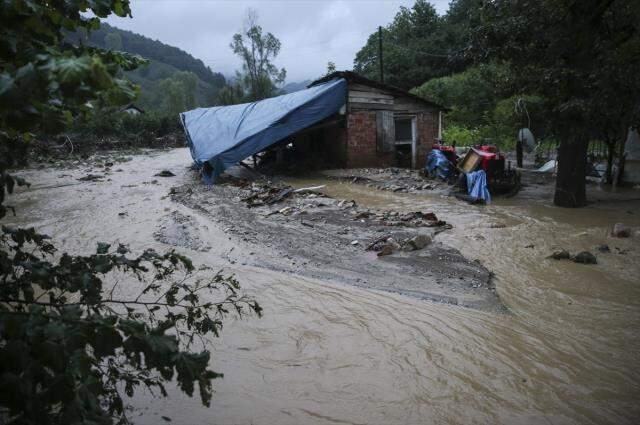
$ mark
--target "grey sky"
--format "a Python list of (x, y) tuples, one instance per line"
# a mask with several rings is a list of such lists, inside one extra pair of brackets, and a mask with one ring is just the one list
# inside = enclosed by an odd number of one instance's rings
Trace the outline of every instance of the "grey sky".
[[(288, 75), (287, 83), (320, 76), (325, 71), (328, 60), (335, 62), (338, 69), (351, 69), (356, 52), (363, 46), (369, 36), (380, 25), (385, 25), (392, 20), (401, 5), (411, 7), (415, 0), (264, 0), (244, 1), (222, 0), (132, 0), (133, 19), (110, 17), (107, 22), (117, 27), (129, 30), (180, 48), (200, 59), (214, 70), (229, 75), (241, 66), (238, 58), (234, 56), (229, 47), (233, 34), (241, 30), (247, 7), (258, 11), (259, 22), (265, 31), (273, 33), (282, 43), (281, 53), (274, 63), (279, 67), (286, 67)], [(440, 14), (444, 13), (448, 6), (448, 0), (430, 0)]]

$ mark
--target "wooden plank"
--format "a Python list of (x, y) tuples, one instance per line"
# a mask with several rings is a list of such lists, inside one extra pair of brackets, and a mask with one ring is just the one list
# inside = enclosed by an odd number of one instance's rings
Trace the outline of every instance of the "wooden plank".
[(384, 153), (393, 152), (395, 148), (394, 140), (395, 136), (395, 128), (394, 115), (393, 111), (384, 110), (382, 111), (377, 111), (376, 114), (377, 140), (377, 150)]
[(392, 108), (392, 105), (377, 103), (355, 103), (349, 102), (349, 110), (351, 111), (384, 110), (388, 110)]
[(395, 98), (392, 95), (381, 93), (372, 92), (355, 90), (350, 90), (349, 93), (349, 97), (375, 98), (382, 98), (392, 100)]
[(377, 88), (361, 84), (354, 83), (350, 83), (352, 84), (349, 84), (349, 90), (367, 91), (370, 92), (381, 93), (392, 94), (388, 91)]
[(379, 98), (356, 97), (351, 97), (350, 95), (349, 100), (349, 102), (358, 103), (369, 103), (378, 104), (393, 105), (394, 102), (393, 99)]
[(409, 98), (405, 97), (397, 97), (394, 102), (394, 110), (399, 111), (415, 112), (419, 112), (436, 111), (436, 108), (430, 106), (421, 102), (413, 100)]

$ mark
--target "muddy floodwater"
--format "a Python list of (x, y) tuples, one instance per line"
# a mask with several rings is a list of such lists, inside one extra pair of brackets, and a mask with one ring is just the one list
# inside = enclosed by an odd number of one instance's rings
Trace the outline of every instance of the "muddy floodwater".
[[(134, 422), (141, 424), (160, 424), (166, 415), (176, 424), (640, 424), (640, 235), (621, 240), (609, 236), (612, 226), (619, 221), (640, 230), (640, 200), (640, 192), (611, 194), (590, 186), (590, 199), (600, 200), (583, 209), (571, 210), (551, 207), (548, 186), (526, 186), (518, 196), (483, 207), (470, 206), (440, 194), (411, 194), (377, 190), (363, 185), (322, 179), (290, 179), (292, 186), (326, 185), (325, 194), (374, 208), (432, 211), (454, 227), (437, 235), (438, 240), (460, 251), (468, 259), (477, 260), (494, 274), (495, 289), (507, 312), (497, 313), (444, 304), (260, 266), (259, 258), (269, 250), (226, 232), (226, 227), (200, 209), (175, 202), (168, 195), (171, 188), (194, 183), (188, 150), (179, 149), (134, 156), (130, 161), (114, 164), (109, 172), (90, 165), (26, 170), (20, 173), (34, 184), (10, 198), (18, 213), (12, 224), (31, 225), (52, 236), (59, 247), (78, 254), (93, 251), (97, 241), (129, 244), (132, 250), (172, 248), (171, 239), (157, 237), (180, 216), (181, 229), (197, 236), (195, 246), (179, 248), (196, 262), (235, 273), (244, 288), (265, 307), (264, 317), (230, 321), (213, 347), (212, 367), (226, 376), (214, 383), (217, 391), (210, 409), (174, 390), (168, 399), (156, 399), (141, 392), (132, 401)], [(575, 253), (588, 249), (597, 256), (597, 266), (547, 259), (559, 247)], [(89, 173), (105, 176), (93, 181), (77, 181)], [(164, 168), (172, 171), (176, 177), (153, 177)], [(607, 254), (595, 248), (604, 243), (611, 249)]]

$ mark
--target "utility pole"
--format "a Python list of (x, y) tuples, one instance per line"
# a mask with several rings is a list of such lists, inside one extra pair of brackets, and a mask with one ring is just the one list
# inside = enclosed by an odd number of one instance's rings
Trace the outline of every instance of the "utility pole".
[(383, 59), (382, 38), (382, 26), (379, 26), (378, 36), (379, 40), (378, 52), (379, 66), (379, 78), (381, 83), (384, 83)]

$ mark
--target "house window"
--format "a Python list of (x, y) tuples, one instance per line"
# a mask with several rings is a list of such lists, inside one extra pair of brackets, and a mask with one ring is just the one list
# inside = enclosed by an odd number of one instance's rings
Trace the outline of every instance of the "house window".
[(412, 142), (413, 138), (413, 131), (412, 118), (396, 118), (395, 121), (395, 143), (408, 143)]

